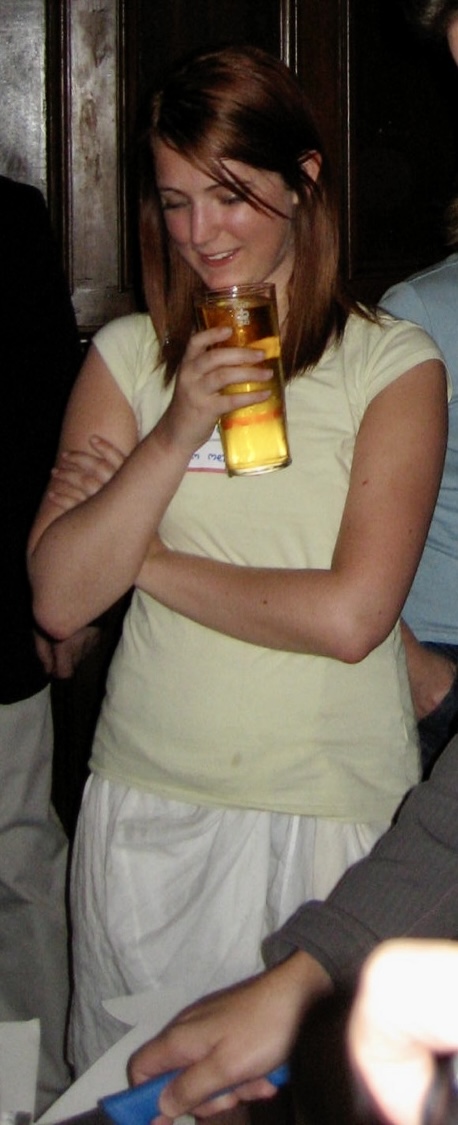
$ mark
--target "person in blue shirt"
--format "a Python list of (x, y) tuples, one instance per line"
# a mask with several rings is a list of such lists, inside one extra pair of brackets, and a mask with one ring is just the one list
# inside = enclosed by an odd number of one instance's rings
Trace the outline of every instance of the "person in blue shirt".
[(458, 197), (451, 202), (446, 215), (446, 242), (452, 252), (444, 259), (389, 289), (381, 299), (381, 305), (394, 315), (422, 326), (441, 348), (452, 384), (452, 393), (449, 403), (449, 429), (447, 450), (441, 487), (426, 544), (403, 614), (403, 630), (412, 694), (418, 720), (423, 770), (428, 775), (433, 762), (454, 733), (458, 720), (458, 583)]

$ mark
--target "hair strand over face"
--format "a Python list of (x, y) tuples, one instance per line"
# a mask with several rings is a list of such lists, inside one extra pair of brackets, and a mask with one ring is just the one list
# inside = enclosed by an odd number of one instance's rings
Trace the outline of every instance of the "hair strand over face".
[[(253, 208), (269, 211), (268, 205), (229, 173), (225, 162), (232, 161), (280, 175), (287, 187), (298, 197), (293, 224), (295, 263), (289, 287), (289, 311), (283, 345), (286, 379), (317, 362), (333, 334), (341, 335), (349, 312), (356, 304), (342, 293), (339, 276), (339, 242), (338, 223), (329, 164), (308, 101), (298, 82), (283, 63), (256, 47), (236, 46), (197, 53), (173, 68), (161, 90), (154, 93), (148, 104), (148, 118), (141, 138), (142, 166), (140, 229), (145, 296), (163, 351), (167, 381), (172, 378), (184, 353), (193, 326), (192, 295), (201, 282), (182, 257), (167, 232), (156, 182), (154, 156), (156, 142), (163, 142), (217, 181), (238, 191)], [(308, 174), (306, 163), (311, 154), (319, 155), (320, 169), (316, 182)]]

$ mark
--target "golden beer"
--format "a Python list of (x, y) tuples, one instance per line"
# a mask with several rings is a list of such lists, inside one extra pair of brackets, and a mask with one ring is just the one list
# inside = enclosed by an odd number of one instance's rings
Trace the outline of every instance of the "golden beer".
[(221, 346), (254, 348), (265, 350), (265, 360), (257, 366), (273, 368), (273, 377), (268, 383), (251, 380), (247, 382), (228, 384), (223, 393), (239, 393), (270, 389), (269, 398), (263, 402), (234, 410), (220, 417), (219, 424), (227, 471), (231, 475), (265, 472), (287, 466), (291, 462), (286, 425), (284, 387), (279, 328), (274, 285), (235, 286), (230, 289), (209, 291), (200, 295), (195, 302), (197, 323), (200, 330), (215, 327), (232, 327), (231, 335)]

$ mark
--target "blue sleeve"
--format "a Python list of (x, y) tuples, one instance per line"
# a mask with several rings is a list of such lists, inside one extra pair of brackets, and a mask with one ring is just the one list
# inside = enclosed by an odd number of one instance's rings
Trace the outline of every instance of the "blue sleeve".
[(398, 284), (387, 290), (380, 300), (379, 305), (392, 315), (398, 318), (407, 320), (425, 329), (428, 333), (432, 334), (431, 318), (427, 308), (420, 297), (418, 290), (412, 283), (406, 281)]

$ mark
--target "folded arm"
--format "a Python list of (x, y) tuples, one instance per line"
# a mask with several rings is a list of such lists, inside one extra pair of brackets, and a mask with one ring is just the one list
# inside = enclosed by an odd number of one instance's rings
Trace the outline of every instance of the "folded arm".
[[(73, 489), (67, 488), (65, 505), (59, 488), (59, 477), (54, 474), (31, 533), (29, 545), (29, 571), (33, 592), (35, 617), (40, 626), (57, 639), (64, 639), (106, 610), (133, 585), (161, 519), (184, 474), (194, 451), (209, 437), (220, 414), (232, 408), (262, 400), (269, 392), (260, 390), (246, 395), (223, 395), (222, 388), (234, 379), (234, 365), (242, 382), (252, 377), (253, 367), (264, 353), (250, 353), (250, 366), (246, 367), (246, 349), (210, 348), (228, 333), (226, 329), (213, 329), (191, 337), (169, 405), (152, 432), (140, 442), (134, 413), (95, 346), (91, 348), (69, 401), (59, 445), (58, 468), (65, 469), (67, 485), (73, 480)], [(257, 381), (269, 380), (270, 371), (257, 369)], [(99, 472), (94, 472), (94, 457), (100, 459)]]
[(356, 441), (349, 490), (330, 570), (292, 570), (242, 567), (169, 551), (154, 542), (137, 578), (137, 585), (168, 607), (208, 627), (261, 646), (334, 657), (347, 662), (357, 662), (386, 638), (399, 616), (420, 558), (440, 483), (446, 439), (446, 393), (442, 364), (430, 360), (407, 372), (377, 396), (367, 409)]

